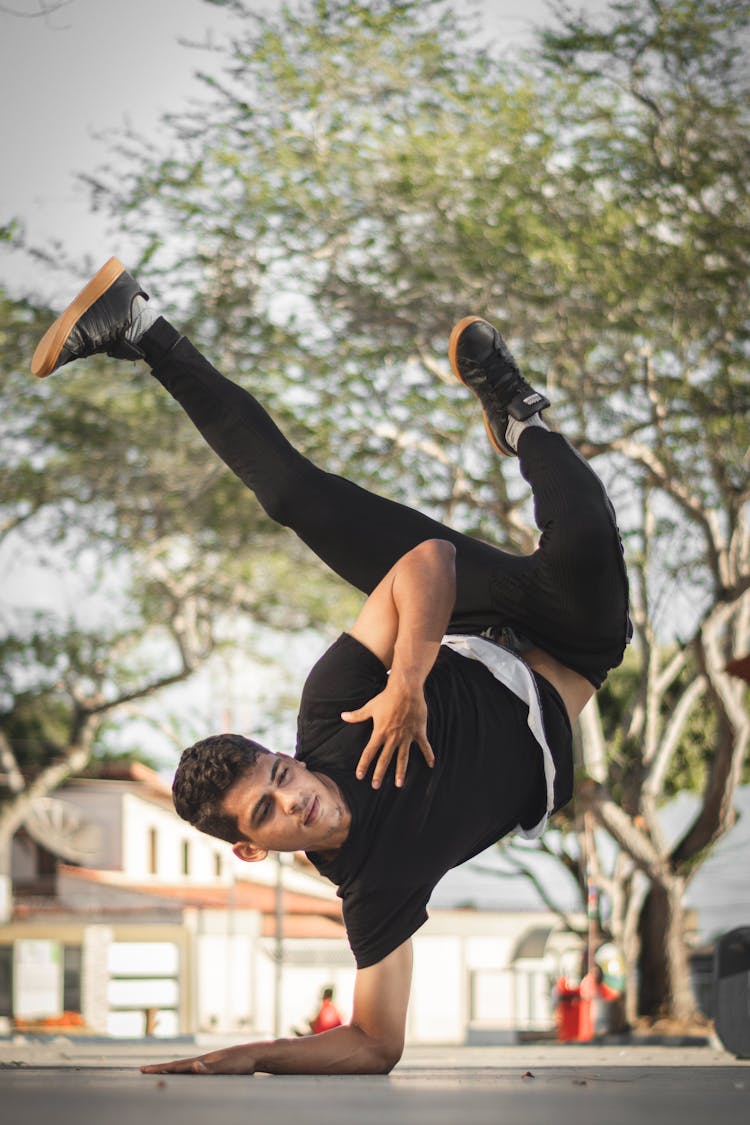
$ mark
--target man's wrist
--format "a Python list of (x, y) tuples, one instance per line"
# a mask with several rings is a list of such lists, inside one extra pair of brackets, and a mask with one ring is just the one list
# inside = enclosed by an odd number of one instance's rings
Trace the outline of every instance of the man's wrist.
[(403, 685), (405, 689), (415, 694), (423, 688), (426, 678), (434, 664), (440, 647), (440, 641), (426, 641), (417, 646), (412, 643), (407, 647), (402, 647), (396, 644), (391, 668), (391, 678)]

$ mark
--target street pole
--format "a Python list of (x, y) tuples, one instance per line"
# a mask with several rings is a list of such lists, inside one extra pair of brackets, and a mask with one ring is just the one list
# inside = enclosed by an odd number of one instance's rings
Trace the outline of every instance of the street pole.
[(279, 1038), (281, 1034), (282, 1012), (283, 964), (284, 949), (283, 942), (284, 908), (283, 865), (281, 854), (276, 854), (275, 912), (274, 978), (274, 1026), (273, 1033), (275, 1038)]

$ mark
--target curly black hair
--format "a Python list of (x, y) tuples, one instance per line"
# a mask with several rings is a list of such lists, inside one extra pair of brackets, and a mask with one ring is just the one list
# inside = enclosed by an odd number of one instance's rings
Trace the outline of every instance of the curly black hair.
[(258, 743), (237, 734), (220, 734), (203, 739), (182, 752), (172, 786), (173, 803), (178, 814), (200, 831), (231, 843), (246, 839), (237, 824), (236, 817), (225, 814), (221, 807), (224, 796), (231, 786), (254, 768), (260, 756), (271, 752)]

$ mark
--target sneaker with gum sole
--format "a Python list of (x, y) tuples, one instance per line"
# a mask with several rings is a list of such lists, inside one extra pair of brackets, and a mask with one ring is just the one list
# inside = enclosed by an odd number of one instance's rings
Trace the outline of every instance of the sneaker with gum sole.
[(459, 321), (452, 330), (449, 343), (449, 358), (452, 369), (459, 380), (474, 393), (483, 409), (485, 427), (492, 445), (500, 453), (507, 456), (515, 456), (515, 449), (506, 441), (505, 433), (509, 417), (524, 421), (549, 406), (549, 400), (533, 388), (522, 376), (515, 360), (499, 332), (488, 322), (477, 316), (468, 316)]
[(134, 320), (133, 305), (136, 296), (148, 300), (148, 295), (117, 258), (113, 257), (107, 261), (45, 333), (36, 348), (31, 363), (32, 374), (43, 379), (66, 363), (98, 353), (105, 353), (116, 358), (136, 360), (143, 357), (143, 352), (127, 336)]

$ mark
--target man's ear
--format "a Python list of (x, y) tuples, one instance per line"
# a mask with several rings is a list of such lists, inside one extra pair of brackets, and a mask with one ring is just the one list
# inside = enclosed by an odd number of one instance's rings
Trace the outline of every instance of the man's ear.
[(268, 850), (258, 847), (247, 841), (239, 841), (233, 845), (232, 850), (235, 856), (246, 863), (259, 862), (268, 857)]

